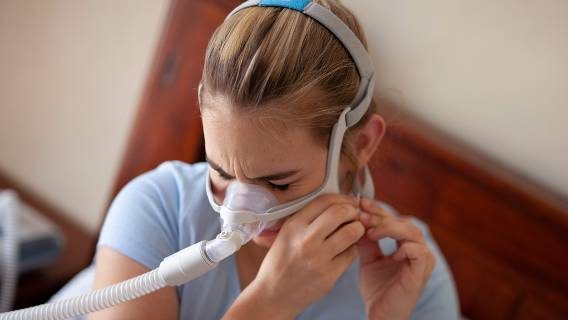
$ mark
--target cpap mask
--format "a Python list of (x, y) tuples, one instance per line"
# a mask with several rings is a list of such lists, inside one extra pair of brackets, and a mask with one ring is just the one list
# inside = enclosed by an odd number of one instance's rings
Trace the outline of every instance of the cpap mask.
[[(350, 105), (341, 114), (331, 132), (326, 163), (326, 174), (322, 185), (312, 192), (291, 202), (280, 204), (268, 190), (256, 185), (246, 184), (235, 181), (228, 187), (223, 204), (216, 203), (211, 191), (210, 177), (207, 175), (206, 193), (212, 208), (219, 213), (223, 221), (221, 232), (215, 239), (194, 244), (165, 258), (156, 269), (128, 280), (79, 296), (56, 302), (0, 314), (0, 319), (66, 319), (101, 310), (148, 294), (167, 286), (181, 285), (198, 277), (216, 267), (218, 263), (234, 253), (255, 235), (274, 222), (298, 211), (321, 194), (332, 193), (340, 193), (338, 172), (341, 149), (344, 135), (347, 129), (357, 124), (367, 111), (371, 101), (375, 82), (375, 77), (372, 63), (363, 45), (355, 35), (341, 20), (325, 7), (307, 0), (251, 0), (243, 3), (234, 9), (227, 17), (243, 9), (255, 6), (268, 7), (280, 7), (298, 11), (316, 20), (333, 33), (344, 46), (354, 61), (360, 76), (360, 85), (355, 97)], [(358, 177), (355, 178), (354, 194), (370, 198), (374, 198), (374, 189), (369, 169), (365, 166), (364, 183), (360, 185)], [(201, 92), (201, 83), (199, 89), (199, 97)]]

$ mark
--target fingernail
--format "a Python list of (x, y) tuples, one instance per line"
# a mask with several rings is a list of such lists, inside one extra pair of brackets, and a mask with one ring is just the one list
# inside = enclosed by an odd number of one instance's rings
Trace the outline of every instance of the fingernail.
[(371, 217), (368, 213), (364, 212), (361, 212), (360, 216), (362, 220), (366, 222), (370, 221)]

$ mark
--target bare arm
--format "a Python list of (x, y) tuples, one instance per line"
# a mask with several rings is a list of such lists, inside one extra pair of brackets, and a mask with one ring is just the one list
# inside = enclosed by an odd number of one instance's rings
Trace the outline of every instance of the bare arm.
[[(89, 320), (112, 319), (178, 319), (179, 303), (175, 288), (171, 287), (166, 287), (156, 292), (132, 301), (121, 304), (89, 315)], [(98, 289), (136, 276), (149, 271), (146, 267), (126, 256), (112, 249), (102, 246), (99, 250), (96, 261), (96, 272), (94, 284), (94, 289)]]

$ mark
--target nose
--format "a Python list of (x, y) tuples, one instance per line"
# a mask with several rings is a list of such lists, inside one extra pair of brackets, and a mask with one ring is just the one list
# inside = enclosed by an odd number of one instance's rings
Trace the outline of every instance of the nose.
[(249, 184), (259, 184), (259, 182), (248, 177), (246, 175), (242, 169), (240, 167), (236, 166), (235, 169), (235, 180), (242, 183)]
[[(213, 181), (213, 179), (210, 179), (210, 184), (213, 197), (216, 203), (221, 204), (224, 202), (227, 192), (227, 190), (230, 184), (236, 181), (242, 183), (249, 185), (255, 185), (259, 187), (264, 187), (262, 184), (255, 180), (247, 178), (246, 176), (242, 177), (242, 175), (236, 175), (238, 176), (229, 181), (224, 182), (220, 184), (219, 181)], [(266, 188), (266, 192), (270, 192), (270, 190)]]
[(278, 204), (278, 200), (274, 196), (268, 189), (257, 185), (243, 183), (238, 181), (234, 181), (227, 187), (225, 202), (233, 209), (239, 208), (252, 211), (258, 213), (264, 213), (265, 211)]

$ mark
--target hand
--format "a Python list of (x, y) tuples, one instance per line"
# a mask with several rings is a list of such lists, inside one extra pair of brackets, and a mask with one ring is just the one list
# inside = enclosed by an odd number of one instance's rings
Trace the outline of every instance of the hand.
[(261, 291), (265, 299), (271, 298), (272, 303), (277, 303), (277, 311), (284, 310), (294, 317), (303, 311), (307, 306), (323, 296), (332, 288), (339, 277), (344, 273), (357, 257), (357, 242), (364, 234), (364, 226), (358, 219), (357, 201), (351, 197), (339, 195), (323, 195), (286, 220), (274, 242), (267, 254), (252, 285)]
[[(360, 286), (369, 319), (408, 319), (415, 307), (421, 292), (428, 280), (435, 265), (435, 257), (427, 246), (420, 229), (407, 218), (400, 218), (388, 215), (377, 203), (364, 198), (360, 205), (362, 212), (360, 218), (366, 229), (366, 235), (358, 242), (359, 254), (361, 259), (360, 272)], [(378, 240), (387, 237), (395, 239), (398, 245), (397, 251), (390, 256), (383, 255), (378, 244)]]

